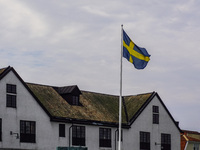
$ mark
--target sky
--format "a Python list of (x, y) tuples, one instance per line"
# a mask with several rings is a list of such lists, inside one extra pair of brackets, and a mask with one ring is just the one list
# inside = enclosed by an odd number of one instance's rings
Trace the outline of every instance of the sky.
[(105, 0), (77, 0), (73, 1), (69, 0), (50, 0), (46, 1), (42, 0), (0, 0), (0, 68), (12, 66), (25, 82), (57, 86), (77, 85), (82, 90), (115, 95), (119, 95), (120, 81), (121, 24), (123, 28), (132, 40), (140, 47), (145, 47), (151, 56), (148, 64), (146, 68), (142, 70), (135, 69), (132, 64), (123, 57), (122, 82), (122, 90), (123, 95), (133, 95), (151, 92), (157, 92), (176, 121), (179, 121), (180, 129), (200, 131), (200, 64), (199, 60), (200, 50), (199, 44), (200, 38), (200, 0), (169, 0), (165, 1), (157, 0), (115, 0), (111, 1)]

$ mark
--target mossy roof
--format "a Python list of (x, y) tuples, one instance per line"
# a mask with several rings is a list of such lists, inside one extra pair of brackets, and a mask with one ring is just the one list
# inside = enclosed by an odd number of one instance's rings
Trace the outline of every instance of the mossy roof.
[(0, 74), (4, 72), (6, 68), (1, 68), (0, 70)]
[[(75, 119), (102, 122), (117, 123), (118, 121), (119, 98), (119, 96), (110, 95), (91, 92), (85, 91), (81, 91), (80, 100), (81, 106), (70, 105), (66, 100), (62, 98), (62, 96), (58, 94), (54, 87), (42, 85), (27, 83), (27, 85), (43, 106), (48, 112), (50, 115), (54, 117)], [(144, 94), (132, 96), (125, 96), (124, 99), (124, 103), (122, 111), (122, 122), (126, 124), (129, 122), (148, 99), (151, 95), (153, 93), (146, 93), (148, 94)]]

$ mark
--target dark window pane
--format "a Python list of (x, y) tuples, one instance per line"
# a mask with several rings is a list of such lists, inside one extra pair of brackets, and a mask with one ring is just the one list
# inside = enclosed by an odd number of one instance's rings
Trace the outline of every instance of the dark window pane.
[(159, 114), (153, 114), (153, 124), (159, 124)]
[(155, 113), (159, 113), (159, 107), (157, 106), (153, 106), (153, 112)]
[(7, 84), (7, 93), (11, 93), (16, 94), (16, 85), (11, 84)]
[(111, 147), (111, 129), (109, 128), (100, 128), (99, 131), (99, 146), (102, 147)]
[(85, 127), (83, 126), (73, 126), (72, 129), (72, 145), (81, 146), (85, 146)]
[(140, 150), (150, 150), (150, 133), (148, 132), (140, 132)]
[(16, 95), (11, 95), (7, 94), (6, 106), (9, 107), (17, 108), (16, 107)]
[(65, 124), (59, 124), (59, 137), (65, 137)]
[(169, 134), (161, 134), (161, 144), (162, 150), (171, 150), (171, 135)]
[(36, 125), (34, 121), (20, 121), (20, 142), (35, 143), (36, 139)]
[(2, 119), (0, 117), (0, 141), (2, 141)]

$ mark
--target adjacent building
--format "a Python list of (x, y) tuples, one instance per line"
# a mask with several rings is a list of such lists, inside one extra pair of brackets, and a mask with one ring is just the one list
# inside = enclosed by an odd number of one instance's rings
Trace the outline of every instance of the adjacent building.
[(200, 150), (200, 133), (196, 131), (183, 130), (183, 133), (181, 135), (181, 150)]
[(118, 142), (121, 142), (122, 148), (124, 150), (180, 150), (180, 136), (181, 130), (160, 97), (157, 92), (126, 96), (123, 97), (122, 121), (122, 138), (118, 140), (118, 96), (98, 93), (80, 90), (77, 85), (71, 86), (65, 86), (61, 87), (29, 83), (24, 82), (23, 80), (13, 67), (0, 68), (0, 149), (27, 150), (72, 150), (117, 150)]

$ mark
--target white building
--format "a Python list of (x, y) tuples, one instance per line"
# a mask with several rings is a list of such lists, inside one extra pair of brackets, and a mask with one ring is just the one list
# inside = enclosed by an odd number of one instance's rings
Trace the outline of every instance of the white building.
[[(56, 87), (36, 84), (26, 83), (23, 80), (13, 68), (9, 66), (9, 67), (0, 69), (0, 149), (14, 149), (57, 150), (73, 149), (102, 150), (117, 150), (118, 140), (117, 136), (118, 132), (118, 96), (82, 91), (76, 86)], [(180, 129), (161, 99), (155, 91), (151, 93), (141, 94), (133, 96), (123, 96), (122, 129), (122, 150), (162, 150), (180, 150)]]

